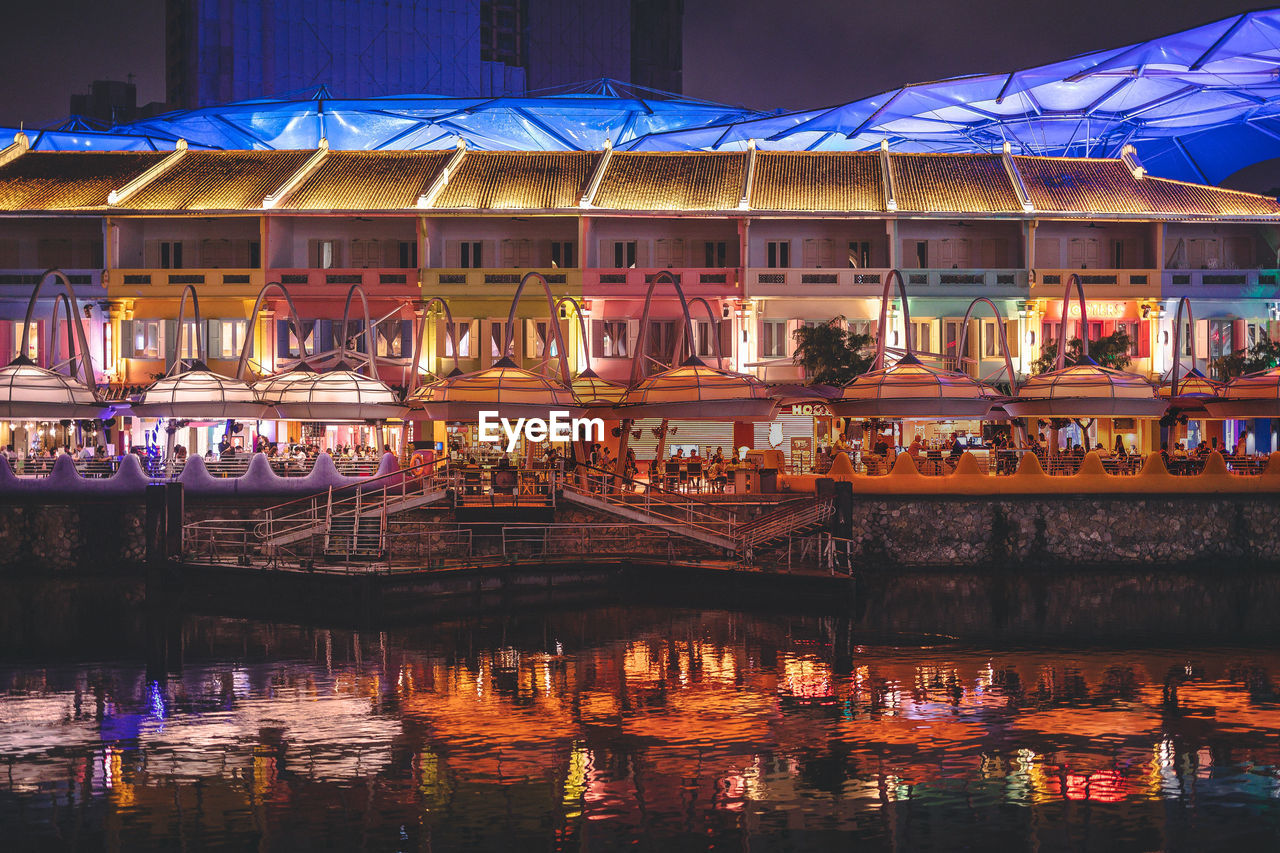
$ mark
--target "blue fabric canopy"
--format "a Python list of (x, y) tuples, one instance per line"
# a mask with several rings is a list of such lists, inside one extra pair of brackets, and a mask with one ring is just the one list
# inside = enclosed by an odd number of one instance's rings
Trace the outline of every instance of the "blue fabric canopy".
[(411, 95), (353, 100), (335, 99), (323, 88), (297, 99), (261, 99), (168, 114), (99, 131), (73, 123), (30, 135), (37, 150), (130, 150), (171, 147), (181, 137), (197, 148), (314, 148), (323, 136), (334, 149), (437, 149), (454, 147), (460, 140), (480, 150), (597, 150), (605, 146), (646, 151), (739, 150), (754, 142), (759, 148), (785, 150), (870, 150), (887, 140), (896, 150), (950, 152), (996, 151), (1006, 142), (1019, 154), (1116, 157), (1125, 144), (1133, 145), (1150, 173), (1214, 185), (1246, 166), (1280, 156), (1280, 8), (1243, 14), (1176, 34), (1011, 73), (961, 77), (909, 86), (830, 108), (791, 112), (761, 112), (601, 81), (588, 89), (525, 97), (469, 98)]
[(1160, 176), (1216, 184), (1246, 166), (1280, 155), (1280, 9), (1247, 13), (1136, 45), (1092, 53), (1013, 73), (962, 77), (912, 85), (839, 106), (652, 134), (629, 144), (635, 150), (737, 149), (753, 141), (764, 150), (869, 150), (886, 140), (897, 150), (951, 152), (996, 151), (1007, 141), (1017, 154), (1115, 157), (1126, 144), (1134, 145), (1147, 170)]

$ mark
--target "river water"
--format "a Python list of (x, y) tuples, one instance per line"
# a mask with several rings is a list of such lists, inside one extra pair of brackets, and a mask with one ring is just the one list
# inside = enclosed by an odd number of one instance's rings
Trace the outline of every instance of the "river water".
[(665, 608), (606, 606), (462, 620), (382, 632), (320, 629), (205, 616), (185, 616), (169, 629), (181, 650), (161, 674), (127, 655), (94, 661), (91, 650), (0, 661), (0, 821), (5, 849), (512, 850), (1137, 850), (1275, 849), (1280, 838), (1280, 651), (1257, 644), (982, 643), (926, 634), (866, 633), (840, 619)]

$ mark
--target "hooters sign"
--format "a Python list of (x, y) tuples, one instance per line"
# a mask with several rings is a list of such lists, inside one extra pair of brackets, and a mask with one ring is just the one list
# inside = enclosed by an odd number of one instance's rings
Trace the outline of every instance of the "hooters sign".
[(828, 417), (832, 414), (825, 404), (815, 403), (806, 403), (804, 404), (793, 404), (790, 409), (790, 415), (805, 416)]

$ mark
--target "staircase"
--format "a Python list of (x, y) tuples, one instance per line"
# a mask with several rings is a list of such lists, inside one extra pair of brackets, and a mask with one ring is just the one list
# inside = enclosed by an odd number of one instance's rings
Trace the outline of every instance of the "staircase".
[(345, 496), (335, 496), (333, 489), (266, 509), (264, 520), (257, 524), (255, 533), (263, 553), (272, 554), (282, 547), (323, 535), (325, 553), (346, 556), (369, 553), (382, 554), (387, 516), (442, 501), (453, 484), (450, 472), (442, 462), (413, 469), (406, 469), (361, 483)]
[(743, 551), (792, 535), (809, 531), (826, 523), (834, 513), (832, 498), (817, 498), (781, 508), (735, 528), (734, 535)]
[(642, 494), (623, 490), (614, 484), (615, 474), (589, 467), (584, 477), (566, 475), (563, 481), (563, 496), (566, 500), (632, 521), (669, 531), (687, 538), (731, 551), (737, 551), (740, 545), (734, 535), (734, 520), (731, 513), (727, 516), (718, 511), (716, 505), (701, 501), (684, 494), (649, 485)]

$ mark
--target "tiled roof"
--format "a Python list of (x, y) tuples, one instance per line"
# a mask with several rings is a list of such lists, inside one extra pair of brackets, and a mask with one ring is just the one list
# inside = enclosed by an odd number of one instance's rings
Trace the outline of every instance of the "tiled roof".
[(844, 153), (757, 152), (750, 203), (752, 208), (763, 210), (814, 211), (857, 211), (874, 212), (885, 211), (879, 153), (852, 152)]
[(970, 154), (891, 154), (889, 159), (897, 210), (904, 211), (951, 213), (1021, 213), (1023, 209), (1000, 155)]
[(80, 209), (105, 206), (109, 192), (122, 186), (165, 157), (169, 152), (30, 152), (22, 155), (0, 168), (0, 210), (57, 210)]
[(597, 152), (468, 152), (444, 188), (434, 200), (434, 208), (491, 209), (560, 209), (577, 207), (601, 155)]
[(191, 151), (153, 181), (123, 201), (121, 208), (140, 210), (234, 210), (261, 209), (263, 198), (280, 187), (315, 152), (304, 150), (278, 151)]
[(1270, 197), (1220, 188), (1145, 176), (1138, 184), (1143, 197), (1147, 200), (1147, 210), (1177, 214), (1222, 215), (1235, 216), (1280, 215), (1280, 203)]
[(729, 210), (737, 208), (743, 189), (747, 157), (745, 153), (614, 153), (592, 201), (597, 208), (628, 210)]
[(1013, 156), (1013, 160), (1036, 211), (1075, 212), (1098, 212), (1128, 214), (1143, 213), (1146, 209), (1146, 201), (1136, 189), (1137, 182), (1128, 167), (1120, 160), (1104, 159)]
[(281, 205), (281, 209), (316, 210), (394, 210), (414, 207), (419, 196), (425, 192), (454, 154), (449, 151), (403, 151), (381, 152), (330, 151), (311, 175), (289, 195)]
[(1242, 216), (1267, 216), (1280, 214), (1280, 203), (1266, 196), (1151, 177), (1135, 178), (1127, 164), (1120, 160), (1079, 158), (1016, 156), (1014, 161), (1037, 211), (1103, 214)]

